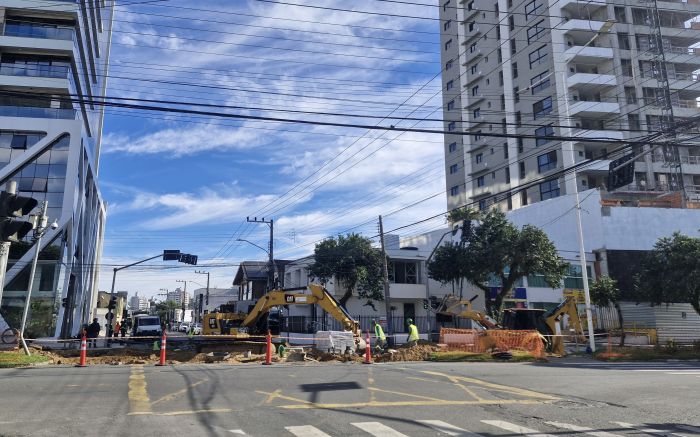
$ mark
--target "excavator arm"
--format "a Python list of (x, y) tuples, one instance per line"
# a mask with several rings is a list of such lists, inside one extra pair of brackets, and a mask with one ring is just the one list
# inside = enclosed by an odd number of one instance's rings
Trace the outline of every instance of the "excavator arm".
[(575, 301), (569, 298), (567, 298), (556, 307), (545, 314), (544, 317), (545, 322), (552, 333), (556, 333), (556, 323), (561, 320), (564, 315), (569, 315), (569, 323), (578, 335), (585, 335), (580, 319)]
[[(251, 327), (255, 325), (259, 318), (275, 306), (288, 305), (318, 305), (336, 319), (347, 329), (353, 332), (355, 336), (361, 336), (359, 322), (354, 320), (344, 308), (340, 304), (323, 286), (316, 284), (310, 284), (308, 287), (293, 289), (271, 291), (259, 299), (254, 307), (243, 321), (241, 327)], [(308, 288), (311, 294), (303, 293), (290, 293), (290, 291), (306, 290)]]

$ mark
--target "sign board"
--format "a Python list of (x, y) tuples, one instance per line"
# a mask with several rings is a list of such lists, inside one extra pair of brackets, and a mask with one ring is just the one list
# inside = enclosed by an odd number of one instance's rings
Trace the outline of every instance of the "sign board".
[(294, 303), (295, 301), (295, 296), (293, 295), (285, 295), (285, 302), (288, 303)]
[[(305, 296), (296, 296), (295, 299), (296, 303), (306, 303), (307, 301), (307, 297)], [(292, 297), (294, 297), (293, 295)]]

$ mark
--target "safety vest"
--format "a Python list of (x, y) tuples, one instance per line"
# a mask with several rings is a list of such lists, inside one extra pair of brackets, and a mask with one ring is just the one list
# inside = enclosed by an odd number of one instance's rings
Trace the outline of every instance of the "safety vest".
[(413, 324), (412, 324), (410, 325), (409, 326), (409, 336), (408, 341), (415, 341), (419, 340), (419, 336), (417, 327)]
[(386, 337), (384, 332), (382, 328), (379, 324), (376, 324), (375, 327), (375, 334), (377, 338), (383, 341), (386, 340)]

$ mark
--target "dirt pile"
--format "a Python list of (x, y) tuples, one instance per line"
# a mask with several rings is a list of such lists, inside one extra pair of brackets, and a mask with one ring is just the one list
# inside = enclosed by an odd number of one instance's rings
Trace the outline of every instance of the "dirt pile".
[(440, 351), (441, 349), (437, 344), (424, 342), (412, 347), (402, 346), (396, 349), (392, 349), (385, 353), (376, 355), (374, 358), (377, 362), (413, 361), (423, 361), (429, 358), (432, 353)]

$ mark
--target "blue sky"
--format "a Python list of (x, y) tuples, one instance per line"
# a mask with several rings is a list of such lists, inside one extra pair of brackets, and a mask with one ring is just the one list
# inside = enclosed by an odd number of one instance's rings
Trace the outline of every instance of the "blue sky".
[[(276, 219), (275, 257), (291, 259), (311, 253), (316, 241), (349, 229), (370, 236), (377, 234), (376, 216), (385, 214), (387, 230), (445, 211), (445, 191), (442, 136), (272, 122), (252, 121), (117, 109), (107, 109), (99, 177), (102, 193), (109, 205), (100, 289), (109, 289), (112, 267), (152, 256), (167, 248), (199, 255), (199, 269), (211, 271), (213, 286), (230, 287), (238, 261), (266, 259), (263, 251), (235, 239), (244, 238), (266, 247), (268, 227), (244, 223), (247, 215)], [(366, 116), (397, 116), (438, 119), (442, 116), (439, 77), (431, 81), (440, 70), (439, 21), (344, 12), (256, 0), (246, 1), (172, 1), (116, 8), (108, 95), (265, 109), (191, 108), (228, 113), (377, 125), (414, 126), (441, 129), (441, 122), (383, 120)], [(207, 279), (181, 264), (153, 261), (145, 268), (120, 271), (116, 289), (149, 295), (177, 287), (176, 279), (203, 282)], [(378, 0), (340, 1), (295, 0), (286, 2), (436, 19), (438, 5), (414, 6)], [(399, 232), (405, 236), (439, 227), (441, 218)], [(363, 115), (359, 118), (280, 112), (290, 110)], [(396, 213), (392, 212), (434, 194), (432, 199)]]

